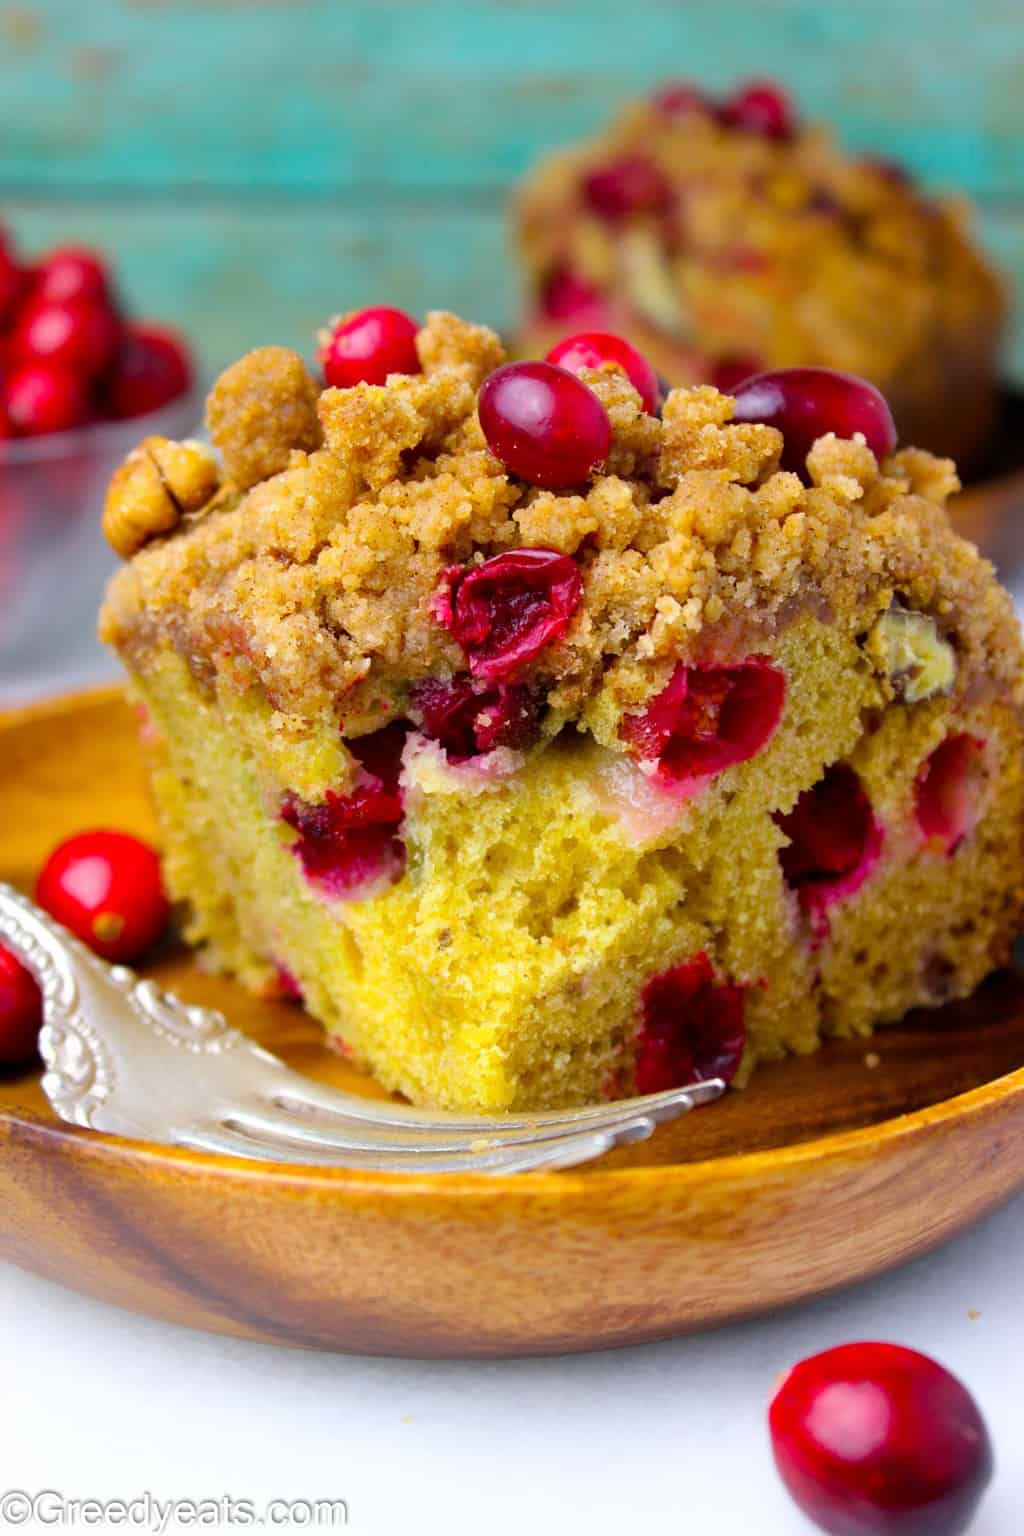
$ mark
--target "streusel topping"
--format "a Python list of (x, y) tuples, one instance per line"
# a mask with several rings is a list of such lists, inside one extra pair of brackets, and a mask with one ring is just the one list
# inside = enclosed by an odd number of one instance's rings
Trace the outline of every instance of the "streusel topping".
[(604, 741), (614, 740), (621, 719), (664, 685), (676, 660), (743, 658), (808, 606), (866, 623), (893, 600), (931, 616), (958, 653), (957, 689), (977, 688), (983, 676), (1021, 703), (1019, 639), (1012, 607), (987, 562), (950, 528), (944, 501), (959, 486), (953, 463), (908, 447), (879, 464), (862, 440), (820, 437), (807, 457), (806, 478), (778, 469), (784, 439), (773, 426), (731, 423), (732, 399), (709, 386), (671, 391), (659, 418), (645, 413), (625, 374), (611, 366), (580, 375), (606, 409), (612, 430), (610, 454), (588, 483), (563, 493), (540, 489), (510, 475), (488, 449), (476, 410), (478, 385), (505, 357), (493, 331), (434, 312), (416, 338), (422, 373), (390, 376), (386, 384), (320, 390), (297, 355), (275, 347), (252, 352), (220, 377), (209, 399), (209, 431), (221, 454), (225, 482), (212, 502), (139, 551), (110, 584), (100, 634), (141, 668), (152, 651), (172, 647), (209, 686), (262, 690), (274, 709), (304, 725), (334, 720), (354, 736), (404, 711), (415, 684), (467, 672), (467, 653), (443, 615), (445, 592), (494, 555), (524, 548), (551, 551), (576, 563), (583, 595), (556, 637), (533, 657), (524, 678), (562, 718), (577, 719)]

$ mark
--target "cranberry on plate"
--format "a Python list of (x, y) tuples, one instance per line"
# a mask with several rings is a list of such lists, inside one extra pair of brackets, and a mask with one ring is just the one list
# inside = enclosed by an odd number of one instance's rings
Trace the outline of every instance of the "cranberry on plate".
[(71, 430), (87, 423), (90, 413), (89, 391), (80, 376), (63, 365), (49, 362), (28, 362), (14, 367), (6, 376), (0, 389), (0, 412), (8, 424), (11, 435), (30, 437)]
[(114, 419), (129, 419), (158, 410), (190, 389), (193, 381), (192, 363), (187, 346), (182, 337), (171, 328), (148, 322), (135, 322), (125, 326), (106, 390), (106, 403)]
[(825, 1351), (796, 1365), (780, 1386), (769, 1411), (770, 1433), (776, 1463), (788, 1490), (805, 1514), (830, 1536), (961, 1536), (967, 1529), (993, 1473), (993, 1453), (986, 1425), (972, 1396), (956, 1377), (928, 1356), (890, 1343), (858, 1342)]
[(0, 946), (0, 1069), (23, 1066), (30, 1062), (36, 1054), (38, 1033), (42, 1023), (42, 1000), (40, 990), (34, 978), (16, 957), (4, 947)]
[(162, 936), (170, 913), (156, 852), (144, 842), (124, 832), (97, 829), (72, 836), (55, 849), (44, 866), (37, 883), (36, 898), (41, 906), (98, 954), (111, 961), (130, 964), (139, 959)]

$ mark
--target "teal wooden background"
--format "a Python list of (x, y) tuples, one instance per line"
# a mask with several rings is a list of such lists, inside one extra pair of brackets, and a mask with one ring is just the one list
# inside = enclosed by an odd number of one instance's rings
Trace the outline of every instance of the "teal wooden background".
[[(191, 329), (211, 369), (259, 339), (305, 345), (328, 312), (371, 300), (396, 302), (416, 311), (443, 304), (502, 325), (516, 313), (515, 278), (504, 247), (503, 208), (508, 188), (539, 151), (598, 127), (618, 100), (674, 73), (722, 86), (751, 73), (775, 74), (793, 87), (808, 114), (830, 116), (849, 145), (903, 158), (930, 184), (963, 187), (979, 201), (981, 232), (1024, 296), (1024, 0), (631, 0), (497, 0), (471, 5), (430, 0), (0, 0), (0, 211), (31, 248), (74, 235), (113, 249), (132, 303)], [(1024, 377), (1024, 334), (1018, 332), (1013, 366)]]

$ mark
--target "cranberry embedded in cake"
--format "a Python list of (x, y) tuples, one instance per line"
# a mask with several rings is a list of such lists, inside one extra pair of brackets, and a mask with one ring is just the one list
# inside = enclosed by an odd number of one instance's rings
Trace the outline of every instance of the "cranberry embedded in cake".
[(766, 746), (781, 720), (786, 688), (785, 674), (766, 657), (754, 656), (737, 665), (678, 665), (669, 682), (641, 714), (627, 716), (620, 727), (623, 739), (640, 762), (652, 765), (660, 781), (677, 789), (752, 758)]
[(524, 548), (495, 556), (474, 567), (449, 569), (435, 604), (438, 618), (466, 651), (472, 676), (500, 682), (516, 676), (547, 646), (564, 635), (581, 599), (582, 584), (578, 567), (573, 560), (550, 549)]
[(642, 1023), (636, 1042), (636, 1088), (641, 1093), (652, 1093), (718, 1077), (730, 1083), (739, 1068), (745, 1045), (744, 1012), (744, 989), (739, 985), (717, 982), (708, 956), (703, 951), (693, 959), (674, 966), (648, 982), (642, 993)]

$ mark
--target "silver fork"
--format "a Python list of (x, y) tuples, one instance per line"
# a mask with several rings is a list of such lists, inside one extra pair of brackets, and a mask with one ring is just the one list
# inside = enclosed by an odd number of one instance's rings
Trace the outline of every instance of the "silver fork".
[(718, 1079), (656, 1094), (579, 1109), (493, 1116), (468, 1116), (367, 1099), (321, 1085), (298, 1074), (228, 1024), (220, 1012), (186, 1004), (130, 970), (99, 959), (24, 895), (0, 882), (0, 938), (32, 971), (42, 988), (45, 1014), (39, 1045), (46, 1067), (41, 1086), (60, 1119), (113, 1134), (252, 1159), (410, 1173), (456, 1172), (497, 1174), (568, 1167), (596, 1158), (613, 1147), (646, 1139), (658, 1124), (718, 1097), (726, 1085)]

